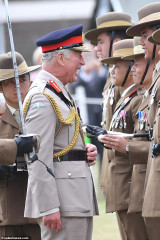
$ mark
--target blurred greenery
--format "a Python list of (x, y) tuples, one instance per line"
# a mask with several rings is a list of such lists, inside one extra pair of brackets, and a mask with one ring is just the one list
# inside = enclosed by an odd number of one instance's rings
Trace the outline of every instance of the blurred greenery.
[(111, 213), (107, 214), (105, 212), (105, 197), (102, 190), (100, 189), (99, 185), (100, 167), (100, 161), (97, 160), (97, 162), (95, 166), (91, 168), (91, 169), (93, 176), (95, 186), (97, 195), (99, 210), (99, 216), (95, 216), (94, 218), (93, 235), (92, 240), (119, 240), (121, 239), (119, 231), (117, 222), (116, 215), (115, 213)]
[(116, 217), (115, 213), (113, 213), (105, 214), (105, 202), (101, 200), (101, 201), (98, 202), (99, 206), (100, 215), (99, 216), (95, 216), (94, 218), (93, 235), (92, 240), (119, 240), (121, 239), (120, 236), (117, 223)]

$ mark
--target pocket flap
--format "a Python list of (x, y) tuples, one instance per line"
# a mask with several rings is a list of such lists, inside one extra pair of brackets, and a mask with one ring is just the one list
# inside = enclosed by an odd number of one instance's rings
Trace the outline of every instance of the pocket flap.
[(56, 179), (59, 178), (82, 178), (86, 177), (85, 168), (84, 169), (84, 164), (86, 164), (85, 162), (82, 164), (76, 163), (76, 165), (74, 161), (74, 163), (70, 161), (66, 161), (68, 162), (54, 163), (55, 175)]
[(132, 166), (127, 164), (122, 164), (124, 165), (120, 164), (122, 165), (118, 164), (115, 166), (115, 168), (114, 172), (117, 173), (127, 173), (131, 171), (132, 171)]

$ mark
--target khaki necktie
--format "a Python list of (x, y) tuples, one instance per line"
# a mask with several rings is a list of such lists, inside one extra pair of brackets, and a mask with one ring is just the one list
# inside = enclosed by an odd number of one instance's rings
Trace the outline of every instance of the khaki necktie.
[(15, 110), (15, 113), (14, 111), (13, 115), (18, 125), (21, 126), (21, 123), (19, 110)]

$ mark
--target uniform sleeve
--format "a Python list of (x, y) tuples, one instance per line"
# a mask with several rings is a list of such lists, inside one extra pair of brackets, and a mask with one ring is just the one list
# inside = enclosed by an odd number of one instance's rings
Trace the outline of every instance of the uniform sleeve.
[[(38, 155), (38, 159), (44, 162), (54, 171), (53, 164), (53, 155), (54, 137), (58, 120), (53, 108), (47, 98), (42, 94), (36, 94), (32, 99), (26, 118), (26, 128), (27, 134), (32, 133), (38, 134), (41, 139), (40, 147)], [(37, 161), (29, 165), (28, 170), (29, 176), (27, 194), (30, 195), (26, 197), (29, 199), (33, 199), (36, 204), (37, 211), (40, 217), (42, 212), (46, 212), (58, 207), (60, 205), (58, 196), (57, 192), (56, 183), (55, 179), (47, 172), (46, 168), (43, 164)]]
[(0, 139), (0, 164), (2, 164), (11, 165), (15, 163), (16, 156), (17, 152), (17, 147), (16, 142), (12, 139)]

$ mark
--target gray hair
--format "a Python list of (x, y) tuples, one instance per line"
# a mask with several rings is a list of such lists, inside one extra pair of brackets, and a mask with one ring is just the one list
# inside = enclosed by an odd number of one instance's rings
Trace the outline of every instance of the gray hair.
[(44, 53), (42, 55), (42, 63), (45, 63), (46, 65), (52, 63), (59, 52), (62, 52), (66, 58), (69, 58), (70, 57), (71, 49), (63, 49), (61, 50), (56, 50), (52, 52)]

